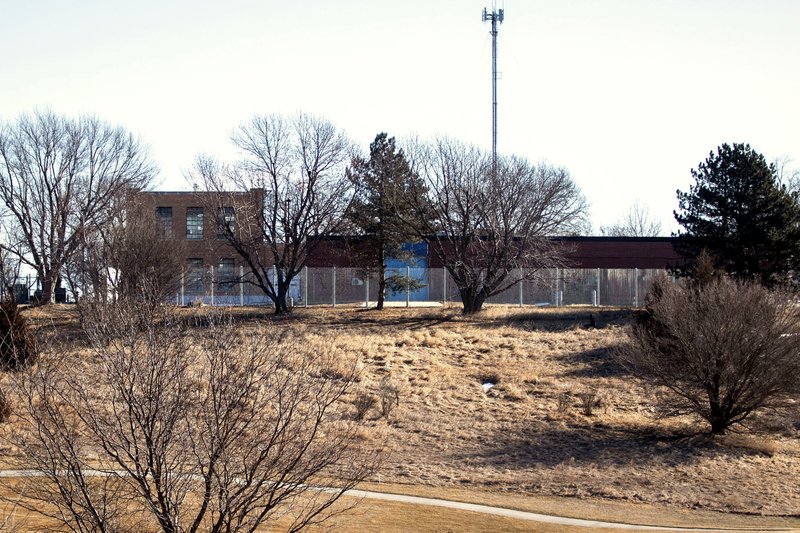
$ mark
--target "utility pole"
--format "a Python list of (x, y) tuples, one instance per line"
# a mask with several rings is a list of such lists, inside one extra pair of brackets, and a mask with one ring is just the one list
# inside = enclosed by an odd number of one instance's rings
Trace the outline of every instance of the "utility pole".
[(496, 172), (497, 158), (497, 80), (498, 76), (497, 69), (497, 46), (498, 24), (503, 22), (504, 18), (504, 10), (500, 9), (495, 12), (494, 5), (490, 14), (485, 7), (483, 11), (482, 21), (491, 21), (492, 51), (492, 147), (493, 169)]

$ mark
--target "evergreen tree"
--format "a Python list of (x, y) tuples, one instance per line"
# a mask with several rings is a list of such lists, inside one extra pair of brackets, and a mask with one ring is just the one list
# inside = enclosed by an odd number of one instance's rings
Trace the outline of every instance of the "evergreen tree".
[[(712, 257), (716, 267), (740, 279), (754, 279), (766, 285), (774, 285), (787, 280), (800, 262), (800, 209), (797, 196), (780, 184), (774, 164), (768, 164), (763, 156), (746, 144), (723, 144), (692, 172), (695, 183), (688, 192), (678, 191), (679, 210), (674, 213), (676, 220), (685, 229), (677, 234), (676, 250), (691, 261), (705, 249)], [(686, 273), (694, 266), (689, 263)]]
[(407, 228), (407, 222), (425, 215), (411, 207), (406, 197), (420, 186), (420, 182), (411, 169), (402, 149), (397, 148), (394, 137), (389, 138), (386, 133), (379, 133), (371, 144), (369, 159), (354, 157), (346, 174), (355, 188), (354, 198), (347, 213), (347, 219), (355, 226), (360, 238), (353, 254), (368, 272), (375, 272), (378, 277), (378, 292), (377, 309), (383, 309), (387, 286), (409, 283), (411, 280), (396, 280), (386, 276), (386, 261), (390, 258), (402, 258), (406, 253), (402, 245), (414, 239), (414, 235)]

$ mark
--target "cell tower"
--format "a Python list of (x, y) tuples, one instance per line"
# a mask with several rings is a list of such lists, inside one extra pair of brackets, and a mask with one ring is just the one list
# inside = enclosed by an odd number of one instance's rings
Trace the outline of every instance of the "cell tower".
[(485, 7), (482, 16), (482, 21), (491, 21), (492, 51), (492, 149), (493, 165), (496, 169), (497, 153), (497, 81), (498, 77), (497, 68), (497, 45), (498, 25), (504, 21), (504, 9), (495, 10), (494, 5), (490, 14)]

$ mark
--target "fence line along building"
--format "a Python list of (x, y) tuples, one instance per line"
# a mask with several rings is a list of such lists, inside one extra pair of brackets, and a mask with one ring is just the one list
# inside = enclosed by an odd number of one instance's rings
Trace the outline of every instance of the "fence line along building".
[[(248, 226), (257, 222), (263, 212), (264, 190), (254, 189), (249, 191), (220, 193), (189, 191), (180, 192), (138, 191), (133, 194), (141, 215), (154, 217), (160, 234), (165, 238), (181, 240), (182, 265), (181, 286), (175, 296), (176, 303), (184, 305), (196, 301), (214, 305), (265, 305), (271, 303), (261, 290), (249, 283), (249, 268), (224, 238), (220, 224)], [(527, 280), (490, 299), (487, 303), (568, 305), (573, 304), (640, 305), (653, 276), (682, 261), (674, 250), (671, 237), (565, 237), (557, 239), (567, 245), (570, 268), (545, 270), (534, 280)], [(342, 236), (326, 237), (314, 247), (313, 254), (306, 259), (306, 267), (293, 283), (289, 295), (294, 305), (340, 304), (375, 301), (377, 297), (377, 278), (366, 274), (352, 251), (358, 240)], [(424, 242), (409, 247), (409, 257), (390, 261), (387, 266), (393, 273), (408, 274), (421, 282), (422, 288), (387, 295), (387, 301), (431, 301), (454, 302), (459, 300), (458, 291), (435, 254), (430, 254)]]

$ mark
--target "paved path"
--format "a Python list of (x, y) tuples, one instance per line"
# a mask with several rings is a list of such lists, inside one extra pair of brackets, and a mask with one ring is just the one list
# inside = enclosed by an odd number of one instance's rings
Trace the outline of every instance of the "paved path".
[[(563, 517), (478, 504), (468, 503), (432, 498), (353, 489), (345, 492), (346, 496), (411, 504), (416, 505), (440, 507), (457, 510), (487, 514), (515, 519), (592, 529), (598, 528), (643, 531), (690, 532), (720, 533), (729, 532), (758, 531), (799, 531), (794, 529), (780, 528), (769, 528), (765, 529), (751, 528), (723, 529), (655, 526), (627, 524), (623, 523)], [(0, 477), (12, 478), (17, 477), (35, 477), (42, 476), (41, 472), (34, 470), (21, 470), (7, 469), (0, 471)], [(85, 473), (91, 476), (108, 476), (108, 472), (90, 470)]]
[(522, 520), (526, 520), (545, 523), (595, 529), (599, 528), (644, 531), (701, 532), (768, 531), (796, 531), (792, 529), (771, 528), (767, 529), (746, 528), (734, 529), (723, 529), (676, 527), (638, 525), (582, 519), (571, 518), (476, 504), (467, 503), (431, 498), (358, 490), (353, 489), (344, 493), (350, 496), (420, 505), (444, 507), (451, 509), (482, 513)]

